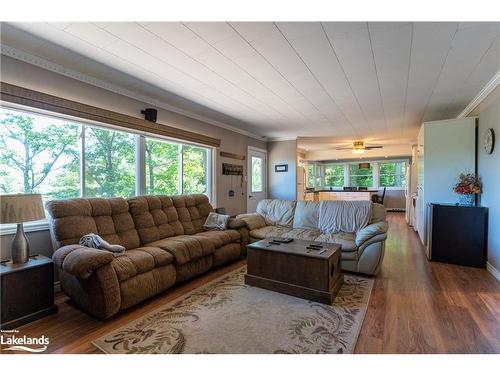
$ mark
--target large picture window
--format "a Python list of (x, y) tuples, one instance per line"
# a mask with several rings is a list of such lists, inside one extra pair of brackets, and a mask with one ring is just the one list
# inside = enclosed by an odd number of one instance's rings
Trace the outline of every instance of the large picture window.
[[(212, 148), (188, 144), (157, 138), (150, 138), (130, 132), (119, 131), (111, 127), (81, 123), (50, 115), (28, 112), (2, 107), (0, 115), (0, 194), (23, 193), (41, 193), (45, 199), (61, 199), (82, 197), (127, 197), (143, 194), (178, 194), (201, 193), (211, 197), (212, 165)], [(145, 175), (145, 179), (138, 178)]]

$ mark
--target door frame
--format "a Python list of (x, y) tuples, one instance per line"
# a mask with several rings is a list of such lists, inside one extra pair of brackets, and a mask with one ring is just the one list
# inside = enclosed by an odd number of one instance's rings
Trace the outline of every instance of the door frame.
[(267, 197), (268, 187), (268, 154), (266, 149), (264, 149), (252, 146), (247, 146), (247, 161), (246, 165), (247, 169), (246, 178), (247, 187), (246, 192), (246, 210), (248, 213), (249, 201), (249, 196), (252, 194), (251, 189), (251, 182), (249, 177), (251, 169), (251, 159), (250, 155), (251, 151), (255, 151), (263, 153), (265, 156), (265, 161), (263, 177), (264, 179), (264, 199), (268, 198)]

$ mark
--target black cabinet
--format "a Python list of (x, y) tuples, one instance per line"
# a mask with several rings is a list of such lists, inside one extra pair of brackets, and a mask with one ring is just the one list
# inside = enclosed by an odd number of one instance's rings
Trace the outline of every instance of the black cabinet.
[(57, 311), (57, 307), (54, 303), (54, 271), (52, 259), (39, 255), (30, 257), (28, 263), (20, 264), (14, 264), (9, 261), (1, 262), (0, 266), (1, 296), (1, 304), (0, 321), (2, 329), (11, 329), (40, 318), (44, 316)]
[(483, 268), (486, 266), (487, 248), (488, 209), (484, 207), (475, 207), (440, 204), (430, 204), (429, 227), (428, 256), (430, 260), (435, 261)]

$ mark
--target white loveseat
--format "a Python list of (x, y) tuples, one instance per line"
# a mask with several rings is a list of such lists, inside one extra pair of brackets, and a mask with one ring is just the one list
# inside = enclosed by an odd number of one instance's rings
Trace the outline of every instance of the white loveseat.
[[(371, 275), (376, 275), (380, 269), (383, 260), (388, 227), (385, 208), (381, 204), (372, 203), (365, 221), (358, 230), (351, 232), (338, 231), (332, 232), (320, 230), (326, 226), (321, 221), (324, 210), (320, 209), (322, 204), (326, 205), (333, 203), (305, 201), (292, 201), (276, 199), (266, 199), (259, 202), (256, 213), (238, 215), (238, 219), (242, 220), (249, 230), (250, 242), (272, 237), (284, 237), (340, 244), (342, 250), (341, 257), (343, 270)], [(334, 220), (352, 220), (351, 215), (340, 215)]]

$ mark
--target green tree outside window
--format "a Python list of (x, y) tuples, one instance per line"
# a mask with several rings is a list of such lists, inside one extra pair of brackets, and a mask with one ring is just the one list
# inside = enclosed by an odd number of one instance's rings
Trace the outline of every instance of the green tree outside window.
[(150, 139), (146, 139), (145, 155), (146, 169), (146, 190), (147, 194), (156, 194), (173, 195), (182, 194), (179, 190), (179, 177), (180, 170), (179, 166), (180, 158), (180, 146), (179, 144)]
[(402, 187), (406, 185), (406, 162), (403, 161), (399, 162), (385, 162), (379, 164), (379, 185), (382, 187)]
[(329, 187), (340, 187), (344, 186), (344, 164), (330, 164), (325, 166), (325, 185)]
[(79, 140), (81, 128), (79, 125), (49, 118), (42, 116), (31, 116), (21, 112), (1, 110), (0, 130), (0, 187), (1, 193), (41, 193), (45, 199), (57, 199), (79, 197)]
[(207, 192), (207, 182), (206, 178), (207, 174), (207, 150), (199, 147), (183, 145), (182, 149), (183, 157), (183, 194), (191, 194), (196, 193), (201, 194)]
[(135, 136), (131, 134), (110, 130), (90, 127), (86, 127), (85, 132), (85, 191), (84, 195), (87, 197), (130, 197), (135, 195)]

